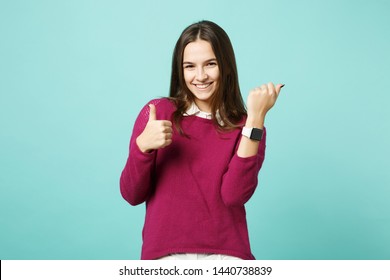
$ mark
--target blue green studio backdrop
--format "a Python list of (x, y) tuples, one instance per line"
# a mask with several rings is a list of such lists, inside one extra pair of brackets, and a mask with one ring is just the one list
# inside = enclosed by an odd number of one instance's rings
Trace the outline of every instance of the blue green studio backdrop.
[(186, 26), (202, 19), (212, 20), (222, 26), (230, 36), (236, 53), (241, 89), (245, 100), (250, 89), (270, 81), (286, 84), (277, 103), (266, 119), (268, 133), (266, 159), (259, 175), (259, 187), (247, 206), (247, 215), (253, 252), (257, 259), (390, 259), (390, 202), (389, 158), (390, 128), (389, 124), (390, 22), (390, 1), (362, 1), (333, 0), (329, 1), (222, 1), (199, 0), (195, 1), (94, 1), (90, 0), (44, 1), (0, 0), (0, 7), (0, 189), (0, 259), (139, 259), (142, 241), (141, 233), (146, 205), (132, 207), (123, 200), (119, 191), (119, 177), (127, 157), (129, 139), (134, 121), (141, 107), (151, 99), (168, 95), (172, 51), (177, 38)]

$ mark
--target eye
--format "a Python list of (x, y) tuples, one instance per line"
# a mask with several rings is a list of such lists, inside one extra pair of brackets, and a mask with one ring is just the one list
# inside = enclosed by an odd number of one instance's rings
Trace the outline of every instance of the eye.
[(190, 69), (194, 68), (194, 65), (190, 64), (185, 64), (184, 67), (186, 69)]
[(209, 66), (217, 66), (217, 63), (215, 62), (210, 62), (206, 65)]

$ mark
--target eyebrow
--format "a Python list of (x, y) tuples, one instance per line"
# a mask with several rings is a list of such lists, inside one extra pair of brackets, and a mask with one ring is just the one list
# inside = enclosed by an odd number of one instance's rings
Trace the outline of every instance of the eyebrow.
[[(206, 63), (213, 61), (217, 61), (217, 59), (216, 58), (213, 58), (209, 59), (203, 62)], [(192, 62), (184, 61), (183, 64), (195, 64)]]

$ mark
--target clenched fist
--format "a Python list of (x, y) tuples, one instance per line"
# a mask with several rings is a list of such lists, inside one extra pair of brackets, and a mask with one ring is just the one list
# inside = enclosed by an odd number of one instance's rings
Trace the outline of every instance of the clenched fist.
[(279, 84), (275, 86), (273, 83), (268, 83), (254, 89), (250, 91), (247, 101), (247, 110), (248, 116), (247, 120), (250, 122), (249, 126), (256, 127), (262, 127), (266, 113), (273, 107), (276, 101), (281, 89), (285, 85)]
[(136, 138), (136, 143), (141, 151), (145, 153), (157, 149), (166, 147), (172, 143), (172, 123), (167, 120), (156, 120), (156, 108), (154, 104), (149, 104), (150, 112), (148, 121), (146, 126), (142, 133)]

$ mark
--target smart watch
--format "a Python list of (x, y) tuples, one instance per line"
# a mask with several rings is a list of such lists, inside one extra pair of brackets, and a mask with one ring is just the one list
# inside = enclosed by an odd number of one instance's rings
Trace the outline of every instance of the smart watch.
[(261, 141), (263, 134), (263, 130), (258, 128), (253, 128), (243, 127), (242, 131), (242, 135), (245, 136), (250, 139), (258, 141)]

